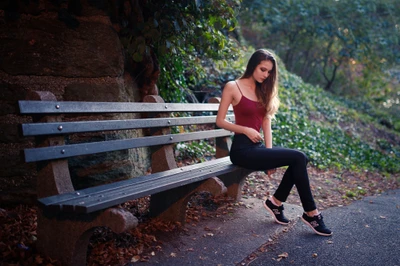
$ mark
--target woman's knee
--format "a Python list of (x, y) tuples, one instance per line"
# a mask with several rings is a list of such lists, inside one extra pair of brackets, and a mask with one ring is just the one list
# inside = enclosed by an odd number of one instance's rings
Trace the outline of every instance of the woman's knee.
[(309, 160), (308, 156), (303, 152), (298, 150), (296, 150), (296, 159), (302, 162), (305, 162), (305, 164), (308, 164)]

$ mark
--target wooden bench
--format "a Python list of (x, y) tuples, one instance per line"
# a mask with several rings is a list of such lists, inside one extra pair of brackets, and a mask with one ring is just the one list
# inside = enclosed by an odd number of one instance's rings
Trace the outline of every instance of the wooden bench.
[[(232, 132), (215, 128), (215, 115), (218, 108), (218, 98), (212, 99), (212, 103), (200, 104), (165, 103), (159, 96), (147, 96), (144, 102), (69, 102), (57, 101), (54, 95), (48, 92), (31, 92), (26, 101), (19, 101), (20, 114), (32, 116), (32, 122), (21, 124), (22, 136), (35, 138), (35, 146), (24, 150), (25, 162), (36, 163), (37, 169), (38, 218), (37, 233), (37, 246), (40, 252), (61, 261), (63, 265), (86, 265), (87, 246), (94, 229), (99, 226), (107, 226), (118, 234), (138, 225), (138, 220), (132, 213), (118, 206), (122, 203), (150, 195), (150, 212), (151, 216), (166, 220), (184, 223), (187, 203), (193, 194), (200, 191), (208, 191), (214, 195), (224, 193), (236, 199), (240, 198), (242, 186), (245, 178), (251, 171), (232, 165), (228, 156)], [(151, 174), (134, 177), (84, 189), (75, 190), (71, 179), (69, 161), (73, 158), (83, 158), (87, 155), (139, 148), (140, 147), (151, 147)], [(215, 159), (178, 168), (174, 155), (174, 143), (195, 141), (201, 139), (215, 140), (216, 150)], [(75, 134), (102, 134), (123, 132), (129, 130), (143, 130), (149, 134), (135, 138), (115, 139), (91, 142), (70, 143), (69, 138)], [(192, 132), (171, 134), (171, 127), (195, 125)], [(134, 119), (107, 120), (113, 114), (137, 114)], [(197, 131), (203, 123), (214, 125), (210, 130)], [(105, 120), (92, 119), (92, 115), (102, 115)], [(175, 116), (182, 112), (192, 116)], [(231, 114), (228, 119), (234, 119)]]

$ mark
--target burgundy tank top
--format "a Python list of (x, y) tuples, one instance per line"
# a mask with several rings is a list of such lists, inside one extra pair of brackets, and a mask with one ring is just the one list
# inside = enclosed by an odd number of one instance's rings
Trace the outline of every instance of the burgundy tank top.
[(259, 102), (251, 100), (244, 96), (237, 82), (235, 81), (240, 91), (242, 96), (238, 104), (233, 107), (235, 118), (235, 123), (239, 125), (249, 127), (254, 129), (259, 132), (261, 128), (263, 119), (266, 115), (266, 110)]

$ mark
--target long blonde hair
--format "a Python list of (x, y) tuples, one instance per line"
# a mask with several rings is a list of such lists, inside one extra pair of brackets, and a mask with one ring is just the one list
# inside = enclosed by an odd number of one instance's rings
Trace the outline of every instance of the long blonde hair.
[(258, 100), (266, 110), (267, 116), (270, 118), (274, 118), (277, 111), (279, 107), (280, 103), (278, 95), (278, 68), (277, 63), (272, 53), (267, 50), (263, 49), (259, 49), (253, 53), (248, 62), (245, 72), (241, 78), (248, 78), (252, 76), (255, 69), (260, 63), (260, 62), (265, 60), (273, 62), (273, 67), (268, 78), (261, 83), (256, 82), (256, 95)]

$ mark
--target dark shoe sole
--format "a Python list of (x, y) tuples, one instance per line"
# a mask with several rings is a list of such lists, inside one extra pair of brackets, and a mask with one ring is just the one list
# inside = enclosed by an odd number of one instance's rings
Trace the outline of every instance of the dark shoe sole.
[(307, 225), (317, 234), (323, 236), (330, 236), (332, 235), (332, 231), (330, 234), (323, 233), (316, 230), (315, 229), (315, 228), (310, 225), (308, 221), (307, 221), (302, 217), (301, 216), (301, 220)]
[(263, 203), (265, 209), (271, 214), (274, 219), (276, 223), (283, 225), (287, 225), (290, 223), (288, 222), (289, 223), (282, 222), (278, 220), (277, 219), (275, 215), (271, 209), (266, 205), (265, 200)]

